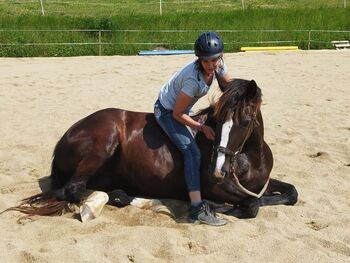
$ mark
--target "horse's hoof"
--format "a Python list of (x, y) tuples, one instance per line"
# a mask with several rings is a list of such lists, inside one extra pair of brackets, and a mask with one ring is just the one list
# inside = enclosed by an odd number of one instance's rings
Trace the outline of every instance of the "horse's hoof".
[(297, 203), (298, 199), (298, 193), (295, 187), (293, 185), (289, 192), (288, 195), (289, 193), (289, 201), (285, 204), (288, 205), (295, 205)]
[(109, 199), (108, 204), (111, 205), (119, 207), (124, 207), (128, 205), (132, 202), (133, 198), (128, 195), (122, 190), (118, 189), (119, 190), (115, 190), (108, 193)]

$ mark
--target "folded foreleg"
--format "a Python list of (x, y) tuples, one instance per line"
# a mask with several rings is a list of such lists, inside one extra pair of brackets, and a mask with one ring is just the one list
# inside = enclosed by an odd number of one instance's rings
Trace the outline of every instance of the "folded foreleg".
[(259, 199), (260, 203), (260, 206), (273, 205), (293, 205), (297, 202), (298, 198), (298, 193), (296, 189), (293, 185), (286, 183), (280, 181), (275, 179), (270, 179), (270, 181), (268, 187), (263, 196)]

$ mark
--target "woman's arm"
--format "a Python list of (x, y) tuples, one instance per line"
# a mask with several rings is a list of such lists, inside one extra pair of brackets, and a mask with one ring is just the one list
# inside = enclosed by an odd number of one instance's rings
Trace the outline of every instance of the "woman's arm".
[(190, 127), (198, 130), (203, 132), (207, 138), (207, 139), (214, 140), (215, 136), (215, 133), (211, 127), (202, 124), (194, 120), (187, 114), (185, 112), (187, 108), (191, 103), (192, 102), (192, 98), (181, 91), (178, 97), (177, 97), (175, 105), (173, 111), (173, 117), (179, 122)]

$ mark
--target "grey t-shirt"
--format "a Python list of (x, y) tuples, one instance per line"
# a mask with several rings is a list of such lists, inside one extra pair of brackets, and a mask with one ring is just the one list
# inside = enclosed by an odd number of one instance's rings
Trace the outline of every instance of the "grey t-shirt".
[[(186, 110), (188, 113), (192, 107), (198, 100), (198, 99), (207, 94), (215, 79), (215, 75), (212, 82), (209, 86), (205, 83), (202, 72), (199, 69), (195, 62), (196, 61), (192, 61), (171, 77), (168, 82), (164, 84), (159, 93), (159, 99), (164, 108), (171, 110), (174, 108), (176, 100), (181, 90), (187, 95), (193, 98), (192, 102)], [(219, 67), (218, 72), (216, 72), (220, 75), (224, 75), (227, 71), (226, 66), (223, 62)]]

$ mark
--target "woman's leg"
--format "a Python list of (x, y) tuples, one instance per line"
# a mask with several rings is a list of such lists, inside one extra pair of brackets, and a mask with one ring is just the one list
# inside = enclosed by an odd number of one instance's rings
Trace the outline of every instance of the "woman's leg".
[(175, 120), (172, 116), (172, 112), (163, 108), (160, 105), (160, 109), (155, 108), (156, 118), (157, 121), (168, 136), (175, 145), (181, 152), (183, 156), (184, 164), (184, 169), (185, 179), (190, 198), (193, 203), (201, 203), (200, 188), (200, 157), (201, 159), (200, 151), (195, 141), (187, 127)]
[(201, 196), (201, 192), (199, 191), (189, 191), (189, 196), (191, 201), (191, 205), (194, 206), (195, 206), (201, 203), (202, 201)]
[(162, 128), (175, 145), (181, 152), (184, 158), (184, 167), (185, 179), (191, 202), (191, 208), (188, 216), (189, 222), (197, 222), (215, 226), (220, 226), (225, 225), (228, 221), (216, 217), (214, 213), (210, 210), (209, 205), (201, 200), (200, 183), (200, 157), (201, 159), (200, 151), (195, 141), (187, 127), (176, 121), (172, 116), (172, 111), (167, 110), (162, 107), (159, 102), (155, 104), (155, 116), (157, 121)]

